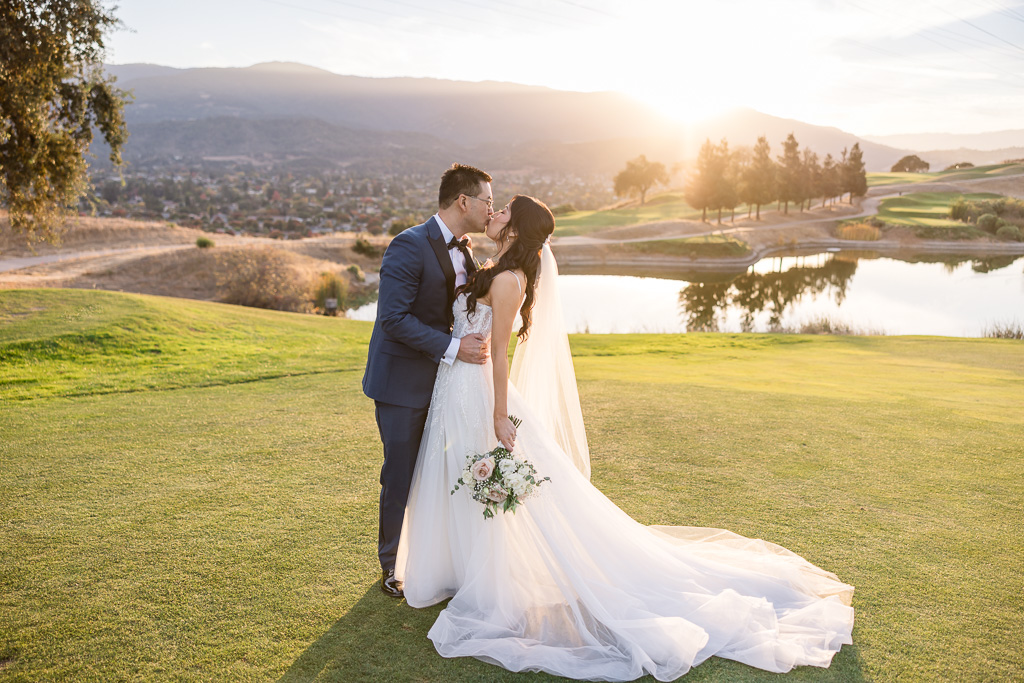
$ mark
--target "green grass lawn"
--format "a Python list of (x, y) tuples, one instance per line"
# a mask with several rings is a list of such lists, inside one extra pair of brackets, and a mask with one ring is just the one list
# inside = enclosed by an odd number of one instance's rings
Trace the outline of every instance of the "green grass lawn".
[[(557, 217), (555, 235), (562, 236), (583, 235), (609, 228), (626, 226), (649, 222), (672, 220), (700, 220), (701, 211), (693, 209), (685, 200), (681, 194), (669, 192), (650, 197), (644, 205), (618, 209), (586, 211), (579, 211)], [(746, 212), (745, 205), (741, 211)]]
[[(0, 681), (230, 680), (327, 681), (549, 681), (552, 676), (508, 673), (476, 660), (439, 658), (425, 635), (441, 607), (415, 610), (379, 592), (375, 550), (380, 449), (371, 405), (359, 388), (370, 324), (173, 299), (88, 291), (30, 290), (0, 293)], [(800, 669), (785, 678), (794, 681), (1000, 681), (1024, 679), (1024, 577), (1024, 344), (1013, 340), (900, 337), (693, 334), (685, 335), (576, 335), (571, 338), (592, 454), (594, 483), (629, 514), (645, 523), (715, 526), (781, 543), (856, 586), (854, 645), (844, 647), (828, 670)], [(777, 676), (715, 658), (692, 670), (684, 681), (746, 682), (782, 680)]]
[(697, 237), (622, 243), (622, 248), (626, 250), (649, 254), (655, 254), (696, 258), (725, 258), (745, 256), (751, 253), (749, 245), (745, 242), (730, 236), (722, 235), (706, 235)]
[[(1001, 195), (989, 193), (914, 193), (882, 200), (877, 216), (889, 224), (913, 226), (921, 228), (941, 228), (965, 233), (964, 237), (980, 236), (986, 234), (973, 226), (949, 217), (950, 207), (959, 198), (977, 201), (997, 198)], [(936, 239), (941, 239), (943, 234), (940, 230), (937, 235), (929, 235)]]
[(1024, 174), (1024, 165), (1016, 163), (1009, 164), (997, 164), (957, 170), (915, 173), (872, 172), (867, 174), (868, 187), (915, 183), (920, 183), (938, 181), (957, 181)]

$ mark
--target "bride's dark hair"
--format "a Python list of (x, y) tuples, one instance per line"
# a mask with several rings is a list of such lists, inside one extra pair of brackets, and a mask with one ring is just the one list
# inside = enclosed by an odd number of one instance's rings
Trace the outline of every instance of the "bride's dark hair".
[(554, 216), (545, 204), (536, 198), (524, 195), (516, 195), (510, 202), (510, 219), (497, 238), (499, 246), (511, 240), (511, 244), (493, 267), (477, 269), (457, 293), (467, 293), (467, 313), (475, 312), (477, 299), (487, 294), (495, 277), (503, 271), (522, 269), (527, 279), (525, 299), (520, 310), (522, 325), (517, 334), (520, 342), (526, 340), (531, 322), (531, 310), (534, 302), (537, 277), (540, 260), (540, 252), (545, 242), (554, 230)]

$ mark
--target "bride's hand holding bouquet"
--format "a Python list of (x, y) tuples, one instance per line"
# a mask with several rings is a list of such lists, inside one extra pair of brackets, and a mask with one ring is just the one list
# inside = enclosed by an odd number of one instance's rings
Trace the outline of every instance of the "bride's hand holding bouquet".
[(470, 487), (472, 498), (484, 505), (484, 518), (493, 518), (500, 507), (503, 512), (513, 512), (527, 498), (534, 494), (538, 486), (546, 481), (550, 481), (550, 477), (538, 478), (536, 470), (526, 458), (514, 456), (504, 444), (513, 445), (516, 427), (522, 422), (513, 416), (508, 416), (504, 422), (512, 431), (510, 439), (507, 428), (504, 433), (507, 440), (503, 439), (496, 423), (496, 434), (503, 444), (485, 453), (467, 455), (464, 471), (451, 490), (452, 495), (462, 486)]

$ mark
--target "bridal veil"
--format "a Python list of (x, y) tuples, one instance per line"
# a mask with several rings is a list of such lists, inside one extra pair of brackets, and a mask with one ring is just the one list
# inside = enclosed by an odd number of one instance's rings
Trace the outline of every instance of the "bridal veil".
[(559, 289), (557, 264), (549, 244), (545, 243), (542, 249), (541, 262), (532, 315), (532, 323), (527, 339), (517, 345), (510, 370), (510, 379), (527, 404), (542, 421), (547, 432), (551, 434), (576, 467), (589, 479), (591, 472), (589, 452), (574, 369), (563, 314)]

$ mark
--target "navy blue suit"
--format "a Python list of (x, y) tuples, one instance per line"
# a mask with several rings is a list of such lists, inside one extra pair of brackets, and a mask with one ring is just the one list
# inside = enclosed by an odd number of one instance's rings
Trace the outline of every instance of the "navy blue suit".
[[(394, 238), (384, 254), (381, 270), (377, 314), (369, 346), (363, 385), (364, 393), (375, 401), (375, 413), (384, 450), (381, 483), (378, 553), (382, 569), (393, 569), (410, 485), (438, 366), (451, 341), (455, 272), (439, 225), (433, 217), (424, 224), (407, 229)], [(467, 272), (472, 272), (475, 265), (467, 260)]]

